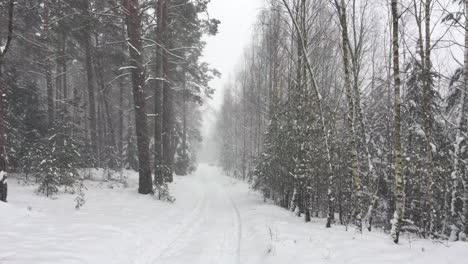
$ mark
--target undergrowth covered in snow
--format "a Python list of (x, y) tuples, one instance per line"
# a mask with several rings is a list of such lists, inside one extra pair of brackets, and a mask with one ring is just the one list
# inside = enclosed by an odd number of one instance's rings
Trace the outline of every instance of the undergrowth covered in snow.
[(11, 179), (9, 183), (9, 204), (0, 203), (0, 264), (55, 263), (201, 263), (270, 263), (274, 264), (295, 263), (349, 263), (372, 264), (378, 263), (455, 264), (465, 263), (468, 258), (468, 243), (426, 240), (404, 235), (399, 245), (395, 245), (387, 234), (377, 231), (358, 234), (350, 227), (347, 232), (345, 226), (334, 226), (327, 230), (323, 219), (314, 219), (308, 224), (290, 212), (263, 201), (262, 195), (250, 190), (247, 184), (224, 176), (218, 168), (202, 164), (197, 172), (188, 177), (177, 177), (169, 187), (177, 200), (173, 203), (162, 202), (153, 197), (136, 194), (138, 173), (128, 171), (124, 172), (126, 181), (119, 181), (119, 175), (113, 180), (106, 181), (101, 171), (92, 171), (84, 182), (86, 202), (76, 211), (76, 194), (61, 193), (52, 199), (34, 194), (35, 185), (26, 185), (21, 181)]

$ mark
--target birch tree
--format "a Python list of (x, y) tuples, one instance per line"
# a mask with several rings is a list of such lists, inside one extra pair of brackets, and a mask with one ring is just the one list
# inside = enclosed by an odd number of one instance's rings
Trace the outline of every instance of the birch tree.
[(331, 152), (329, 142), (329, 137), (330, 135), (327, 129), (324, 112), (322, 104), (322, 96), (316, 80), (314, 70), (313, 72), (313, 67), (310, 63), (308, 55), (307, 48), (305, 41), (305, 37), (301, 35), (300, 26), (286, 0), (282, 0), (285, 7), (286, 8), (292, 22), (293, 26), (299, 34), (298, 36), (299, 40), (299, 48), (302, 52), (304, 54), (305, 66), (311, 80), (311, 85), (313, 90), (315, 94), (315, 99), (319, 109), (319, 119), (320, 117), (322, 135), (324, 139), (326, 150), (327, 159), (328, 167), (328, 183), (329, 187), (328, 192), (328, 213), (326, 226), (330, 228), (333, 217), (334, 219), (333, 203), (335, 199), (333, 193), (332, 188), (334, 181)]
[[(460, 166), (464, 165), (459, 163), (462, 162), (460, 158), (461, 155), (460, 150), (464, 148), (466, 153), (467, 143), (467, 134), (468, 134), (466, 126), (468, 125), (468, 119), (466, 115), (467, 103), (468, 79), (468, 0), (465, 0), (464, 12), (465, 14), (465, 38), (464, 59), (463, 84), (461, 88), (459, 116), (457, 118), (457, 133), (455, 141), (455, 147), (456, 159), (454, 163), (455, 168), (454, 169), (455, 177), (457, 177), (460, 172)], [(468, 178), (467, 167), (466, 162), (463, 167), (465, 172), (463, 179), (464, 195), (464, 219), (463, 238), (465, 241), (468, 234)], [(464, 135), (462, 134), (464, 131)]]
[(401, 105), (400, 88), (401, 82), (400, 77), (399, 44), (399, 20), (400, 16), (398, 12), (398, 0), (392, 0), (391, 4), (393, 32), (393, 64), (394, 86), (394, 107), (395, 149), (394, 173), (395, 175), (395, 198), (396, 208), (392, 222), (392, 232), (391, 234), (394, 242), (398, 243), (404, 215), (404, 181), (402, 173), (402, 161), (401, 138)]
[(349, 128), (348, 136), (349, 138), (349, 143), (351, 147), (351, 165), (350, 172), (352, 180), (352, 216), (359, 232), (362, 232), (362, 201), (361, 197), (362, 193), (362, 187), (359, 172), (358, 156), (355, 136), (356, 134), (354, 120), (355, 122), (355, 106), (353, 92), (351, 86), (351, 79), (349, 65), (349, 46), (348, 25), (345, 1), (343, 0), (339, 3), (335, 0), (335, 4), (339, 18), (342, 38), (342, 54), (345, 79), (344, 83), (346, 96), (348, 104), (347, 121)]

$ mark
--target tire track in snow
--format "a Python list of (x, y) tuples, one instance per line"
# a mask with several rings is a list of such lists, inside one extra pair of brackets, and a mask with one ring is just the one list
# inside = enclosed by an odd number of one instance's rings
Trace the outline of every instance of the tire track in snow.
[[(202, 194), (196, 204), (195, 209), (190, 212), (178, 226), (169, 232), (170, 236), (166, 239), (159, 237), (153, 240), (145, 249), (145, 255), (133, 263), (140, 264), (148, 264), (165, 263), (166, 260), (171, 264), (174, 260), (187, 258), (186, 253), (193, 254), (189, 252), (199, 245), (206, 243), (207, 248), (204, 249), (198, 257), (207, 263), (226, 263), (224, 262), (213, 262), (214, 252), (218, 252), (216, 259), (238, 264), (241, 264), (241, 250), (242, 224), (240, 211), (235, 201), (232, 197), (227, 186), (223, 182), (211, 177), (204, 175), (200, 177), (197, 185), (202, 186)], [(222, 231), (231, 233), (221, 241), (219, 235)], [(231, 219), (230, 223), (224, 222), (216, 222), (217, 218)], [(211, 214), (212, 212), (222, 212), (221, 215)], [(208, 255), (202, 255), (207, 252), (212, 252)], [(216, 250), (215, 248), (216, 244), (220, 247)], [(219, 211), (220, 208), (224, 208), (224, 210)], [(199, 235), (201, 233), (206, 235)]]
[(186, 218), (180, 226), (180, 227), (168, 233), (175, 233), (175, 235), (158, 250), (158, 253), (153, 255), (154, 256), (148, 264), (155, 264), (160, 259), (165, 256), (167, 251), (171, 251), (171, 249), (181, 243), (181, 242), (186, 236), (189, 233), (196, 227), (194, 224), (199, 219), (203, 212), (207, 201), (206, 196), (206, 192), (204, 192), (202, 197), (197, 204), (196, 208), (191, 212), (190, 216)]
[(242, 230), (242, 221), (239, 209), (238, 209), (237, 205), (227, 189), (227, 187), (223, 186), (224, 189), (232, 207), (235, 213), (236, 217), (236, 225), (237, 229), (236, 234), (237, 238), (236, 249), (236, 263), (239, 264), (242, 262), (240, 261), (241, 255), (241, 250)]
[(168, 234), (176, 234), (169, 238), (167, 242), (163, 243), (160, 243), (161, 237), (154, 238), (151, 242), (149, 246), (146, 247), (143, 253), (136, 259), (135, 264), (153, 264), (157, 262), (164, 254), (168, 250), (190, 230), (193, 226), (193, 224), (196, 220), (201, 215), (206, 204), (206, 191), (203, 191), (202, 197), (198, 200), (196, 206), (191, 212), (188, 217), (183, 216), (184, 221), (183, 221), (175, 228), (169, 231)]
[[(204, 187), (207, 203), (204, 207), (202, 213), (183, 234), (175, 239), (169, 244), (164, 249), (157, 260), (163, 262), (167, 260), (171, 263), (179, 258), (186, 259), (188, 254), (193, 254), (193, 248), (204, 244), (203, 250), (196, 256), (198, 263), (223, 263), (227, 260), (231, 263), (240, 264), (240, 248), (241, 227), (240, 214), (237, 206), (222, 183), (213, 180), (213, 178), (207, 178), (206, 175), (199, 178), (201, 183)], [(219, 222), (215, 219), (226, 219), (230, 219), (230, 223)], [(225, 236), (221, 239), (219, 234), (225, 232), (232, 234), (227, 237)], [(215, 258), (217, 262), (212, 262)], [(219, 212), (223, 212), (218, 215)]]
[(189, 221), (188, 221), (186, 226), (180, 230), (178, 234), (161, 250), (160, 254), (156, 257), (154, 261), (164, 258), (170, 257), (182, 251), (195, 237), (196, 232), (204, 221), (204, 217), (200, 217), (205, 210), (207, 202), (206, 193), (203, 198), (203, 203), (195, 216), (190, 217)]

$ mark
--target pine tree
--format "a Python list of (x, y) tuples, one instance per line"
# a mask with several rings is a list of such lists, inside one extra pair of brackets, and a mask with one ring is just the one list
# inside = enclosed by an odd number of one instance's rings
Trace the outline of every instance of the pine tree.
[(128, 41), (129, 51), (131, 59), (132, 71), (133, 93), (135, 108), (135, 112), (136, 132), (139, 164), (139, 193), (144, 194), (149, 194), (153, 192), (153, 182), (152, 180), (149, 156), (149, 144), (147, 120), (145, 104), (145, 95), (144, 91), (145, 81), (145, 72), (143, 64), (143, 48), (141, 36), (141, 19), (139, 13), (139, 7), (138, 0), (124, 0), (123, 5), (125, 9), (127, 30), (129, 40)]
[(7, 171), (7, 154), (5, 151), (6, 147), (5, 131), (5, 120), (4, 120), (6, 109), (4, 105), (5, 103), (5, 99), (4, 95), (6, 90), (5, 85), (3, 81), (3, 69), (4, 61), (5, 57), (11, 46), (13, 38), (13, 29), (14, 17), (15, 1), (13, 0), (8, 1), (8, 32), (6, 42), (0, 50), (0, 171)]
[(59, 188), (64, 187), (66, 191), (75, 192), (75, 184), (79, 178), (78, 169), (80, 165), (80, 156), (79, 151), (80, 147), (80, 143), (73, 138), (68, 136), (72, 128), (72, 124), (65, 118), (64, 111), (59, 111), (53, 124), (49, 129), (47, 137), (43, 139), (41, 143), (38, 147), (41, 151), (39, 156), (41, 160), (35, 169), (39, 182), (38, 192), (50, 196), (54, 195), (59, 192)]

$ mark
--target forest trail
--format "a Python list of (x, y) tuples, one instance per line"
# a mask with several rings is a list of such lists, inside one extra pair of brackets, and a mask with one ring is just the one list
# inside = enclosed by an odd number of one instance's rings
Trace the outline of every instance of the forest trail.
[[(129, 184), (127, 188), (97, 181), (87, 181), (86, 204), (81, 210), (74, 210), (74, 195), (61, 194), (55, 199), (37, 196), (33, 192), (36, 187), (20, 184), (14, 179), (10, 180), (10, 199), (8, 204), (0, 203), (0, 264), (95, 264), (99, 263), (122, 264), (223, 264), (348, 263), (373, 264), (377, 263), (446, 264), (455, 264), (468, 257), (468, 243), (435, 243), (431, 241), (405, 237), (400, 245), (394, 245), (387, 235), (379, 231), (357, 235), (351, 227), (347, 232), (343, 226), (335, 226), (331, 229), (324, 228), (324, 219), (313, 219), (313, 223), (306, 223), (288, 211), (263, 201), (262, 195), (249, 189), (248, 184), (225, 176), (221, 170), (214, 166), (201, 164), (197, 172), (187, 177), (175, 177), (175, 182), (170, 185), (171, 192), (177, 199), (174, 204), (160, 202), (149, 196), (143, 196), (136, 193), (138, 174), (127, 171)], [(98, 172), (93, 172), (95, 178), (99, 177)]]
[[(146, 250), (146, 259), (136, 261), (135, 263), (145, 263), (149, 264), (160, 263), (170, 264), (185, 263), (196, 263), (194, 264), (215, 263), (240, 264), (240, 259), (241, 221), (240, 215), (234, 200), (231, 197), (227, 188), (225, 178), (220, 175), (215, 169), (209, 166), (203, 165), (193, 176), (193, 192), (197, 193), (196, 198), (195, 207), (180, 219), (173, 219), (179, 221), (174, 229), (170, 231), (166, 237), (163, 246), (159, 241), (149, 246)], [(193, 199), (187, 200), (178, 200), (177, 203), (193, 203)]]

